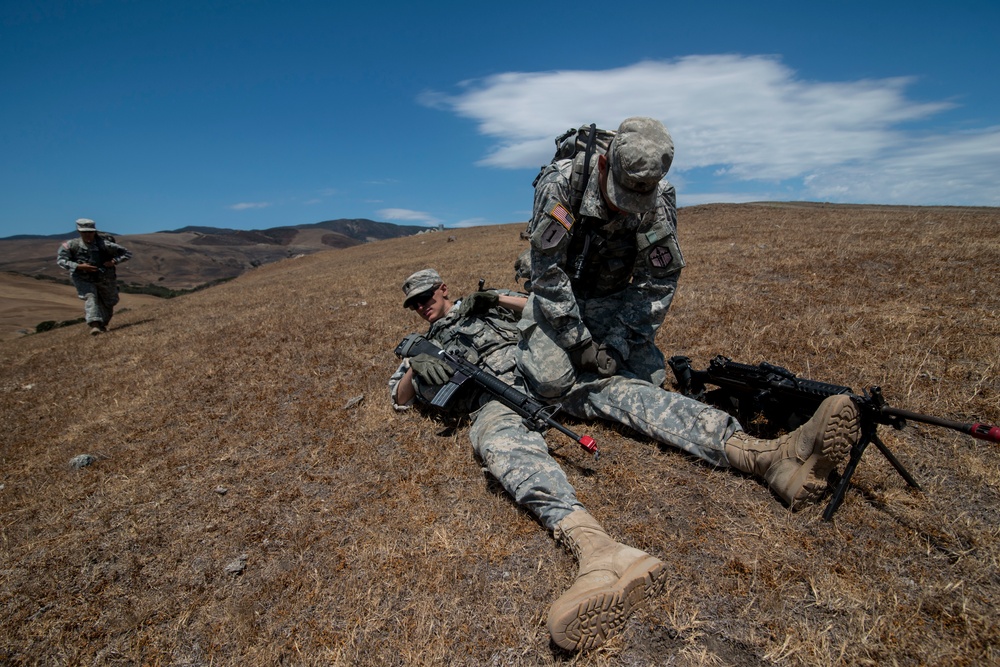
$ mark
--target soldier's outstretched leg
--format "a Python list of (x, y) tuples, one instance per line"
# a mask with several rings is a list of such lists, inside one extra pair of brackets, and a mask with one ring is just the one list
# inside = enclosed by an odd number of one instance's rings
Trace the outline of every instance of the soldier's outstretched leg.
[(576, 498), (575, 491), (561, 468), (548, 452), (547, 444), (541, 434), (526, 427), (523, 419), (498, 401), (491, 401), (475, 413), (470, 435), (474, 450), (482, 459), (490, 472), (519, 505), (524, 507), (537, 517), (547, 529), (554, 531), (559, 521), (583, 507)]
[(648, 382), (633, 378), (616, 376), (578, 383), (562, 402), (563, 412), (582, 419), (602, 419), (625, 425), (662, 443), (675, 447), (715, 465), (726, 466), (725, 441), (742, 428), (736, 419), (723, 411), (675, 392), (669, 392)]
[(579, 510), (570, 514), (558, 523), (554, 532), (556, 538), (568, 546), (578, 561), (579, 569), (575, 583), (553, 603), (548, 614), (547, 626), (554, 642), (562, 648), (569, 650), (583, 650), (597, 647), (622, 627), (636, 607), (662, 590), (666, 576), (666, 566), (662, 561), (642, 551), (617, 542), (610, 537), (596, 520), (586, 511)]
[(738, 470), (763, 477), (771, 489), (784, 499), (792, 509), (819, 499), (825, 491), (828, 475), (846, 456), (859, 437), (860, 429), (856, 406), (848, 396), (830, 396), (823, 402), (810, 420), (794, 431), (773, 440), (764, 440), (751, 437), (743, 431), (738, 431), (725, 442), (725, 451), (730, 464)]

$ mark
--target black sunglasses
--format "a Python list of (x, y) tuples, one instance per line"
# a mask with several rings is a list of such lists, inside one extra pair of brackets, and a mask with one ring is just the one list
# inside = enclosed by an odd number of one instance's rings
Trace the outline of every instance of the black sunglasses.
[(435, 287), (427, 291), (421, 293), (411, 298), (407, 307), (412, 310), (416, 310), (417, 308), (421, 307), (431, 300), (440, 286), (435, 286)]

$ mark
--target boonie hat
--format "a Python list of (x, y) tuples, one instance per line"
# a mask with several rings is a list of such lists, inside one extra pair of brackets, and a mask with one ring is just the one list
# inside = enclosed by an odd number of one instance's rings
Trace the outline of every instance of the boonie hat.
[(433, 269), (425, 269), (416, 272), (409, 276), (403, 284), (402, 288), (404, 293), (404, 307), (408, 307), (410, 299), (423, 293), (436, 288), (444, 283), (437, 271)]
[(622, 122), (609, 148), (608, 159), (610, 166), (610, 177), (607, 182), (608, 198), (615, 207), (628, 212), (640, 214), (650, 210), (655, 206), (658, 185), (669, 169), (674, 155), (673, 141), (669, 133), (660, 121), (646, 117), (632, 117)]
[(96, 224), (93, 220), (84, 218), (76, 219), (76, 228), (78, 232), (96, 232)]

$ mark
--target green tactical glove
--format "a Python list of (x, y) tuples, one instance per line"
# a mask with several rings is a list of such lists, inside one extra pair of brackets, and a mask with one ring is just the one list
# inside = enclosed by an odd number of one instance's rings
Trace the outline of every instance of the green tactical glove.
[(575, 367), (584, 372), (594, 372), (603, 377), (609, 377), (615, 375), (622, 363), (619, 355), (615, 349), (605, 344), (598, 344), (592, 340), (589, 343), (573, 349), (569, 351), (570, 357)]
[(454, 371), (445, 361), (436, 356), (424, 353), (412, 357), (410, 361), (410, 366), (414, 373), (423, 381), (429, 384), (436, 385), (441, 385), (448, 382)]
[(497, 306), (499, 302), (499, 296), (497, 293), (488, 291), (477, 291), (463, 298), (458, 310), (458, 314), (463, 317), (484, 313)]

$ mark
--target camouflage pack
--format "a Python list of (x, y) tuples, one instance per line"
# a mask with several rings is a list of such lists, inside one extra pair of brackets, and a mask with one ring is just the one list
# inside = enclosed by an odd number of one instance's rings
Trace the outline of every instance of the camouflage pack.
[[(586, 189), (592, 161), (596, 155), (606, 155), (612, 140), (616, 135), (615, 131), (599, 129), (595, 123), (570, 129), (561, 135), (555, 138), (556, 150), (550, 164), (565, 159), (573, 159), (573, 169), (571, 178), (572, 196), (571, 206), (573, 215), (578, 218), (583, 194)], [(531, 186), (536, 186), (547, 165), (543, 165)]]

